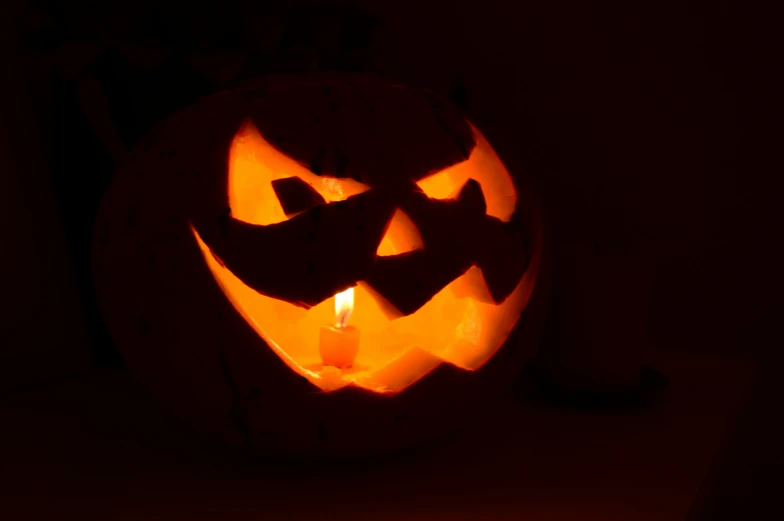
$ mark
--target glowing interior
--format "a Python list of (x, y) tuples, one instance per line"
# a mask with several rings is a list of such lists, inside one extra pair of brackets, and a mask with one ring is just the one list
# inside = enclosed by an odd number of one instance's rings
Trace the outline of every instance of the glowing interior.
[[(347, 323), (360, 331), (360, 348), (353, 367), (344, 370), (322, 365), (318, 347), (320, 329), (337, 323), (335, 296), (308, 310), (262, 295), (248, 287), (211, 255), (194, 228), (193, 233), (215, 278), (234, 306), (265, 341), (291, 368), (324, 390), (333, 390), (352, 383), (377, 392), (398, 392), (446, 361), (468, 370), (478, 369), (500, 348), (515, 325), (525, 304), (525, 278), (502, 304), (492, 304), (480, 270), (474, 267), (442, 290), (414, 314), (391, 320), (382, 311), (362, 281), (355, 287), (353, 308)], [(249, 223), (267, 225), (287, 219), (271, 185), (272, 180), (296, 176), (309, 183), (329, 202), (343, 200), (370, 188), (354, 180), (319, 177), (270, 145), (249, 121), (238, 131), (231, 146), (229, 164), (229, 198), (233, 217)], [(513, 213), (517, 197), (511, 177), (485, 138), (474, 128), (477, 144), (469, 159), (420, 181), (419, 186), (431, 198), (450, 198), (471, 177), (480, 183), (487, 202), (487, 213), (507, 221)], [(378, 255), (390, 255), (426, 247), (414, 223), (402, 211), (397, 211), (378, 249)]]

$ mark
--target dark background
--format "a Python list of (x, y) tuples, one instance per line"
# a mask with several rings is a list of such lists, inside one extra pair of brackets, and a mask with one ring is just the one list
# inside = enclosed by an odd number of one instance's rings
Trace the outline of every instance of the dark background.
[(782, 304), (780, 179), (773, 162), (775, 119), (773, 98), (776, 61), (769, 59), (775, 16), (724, 1), (590, 2), (429, 2), (201, 1), (188, 6), (140, 0), (113, 2), (67, 1), (12, 2), (2, 28), (3, 88), (0, 148), (4, 299), (0, 353), (0, 395), (75, 375), (97, 366), (122, 365), (102, 324), (91, 286), (89, 252), (96, 207), (122, 157), (153, 124), (172, 112), (235, 81), (271, 72), (342, 70), (375, 72), (438, 91), (466, 110), (493, 143), (511, 170), (524, 171), (533, 179), (548, 216), (557, 249), (604, 259), (623, 254), (636, 269), (631, 291), (650, 280), (644, 340), (655, 348), (732, 355), (759, 363), (753, 392), (717, 488), (725, 519), (744, 519), (773, 507), (784, 466), (781, 420)]

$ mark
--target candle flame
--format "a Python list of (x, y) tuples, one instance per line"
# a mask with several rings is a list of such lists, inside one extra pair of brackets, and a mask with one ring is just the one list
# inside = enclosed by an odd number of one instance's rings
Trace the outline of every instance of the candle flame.
[(351, 287), (346, 290), (335, 295), (335, 303), (336, 323), (337, 327), (345, 327), (353, 310), (354, 302), (354, 288)]

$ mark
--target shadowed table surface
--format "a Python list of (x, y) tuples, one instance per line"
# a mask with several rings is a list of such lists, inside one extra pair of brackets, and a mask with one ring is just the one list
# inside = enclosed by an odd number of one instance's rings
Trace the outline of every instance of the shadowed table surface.
[(754, 369), (747, 361), (649, 351), (646, 362), (670, 376), (670, 384), (644, 407), (619, 411), (592, 411), (544, 406), (519, 389), (500, 398), (460, 432), (416, 450), (372, 462), (337, 465), (313, 465), (273, 462), (230, 455), (205, 445), (170, 421), (124, 372), (105, 370), (0, 400), (0, 518), (11, 521), (29, 519), (258, 520), (262, 519), (427, 520), (677, 520), (694, 519), (700, 510), (704, 494), (722, 454)]

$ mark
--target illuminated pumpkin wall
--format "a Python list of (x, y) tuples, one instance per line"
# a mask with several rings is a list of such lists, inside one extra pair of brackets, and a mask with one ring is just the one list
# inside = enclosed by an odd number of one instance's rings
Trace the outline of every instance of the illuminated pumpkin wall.
[[(266, 442), (274, 446), (300, 443), (289, 452), (312, 452), (306, 431), (310, 415), (321, 433), (327, 417), (341, 416), (341, 435), (333, 444), (375, 445), (360, 434), (393, 410), (407, 418), (413, 406), (453, 399), (509, 372), (533, 352), (533, 343), (520, 333), (540, 272), (541, 236), (529, 194), (521, 190), (481, 132), (435, 95), (364, 77), (272, 78), (216, 96), (169, 120), (143, 146), (107, 196), (96, 237), (96, 275), (108, 322), (130, 366), (160, 395), (170, 386), (200, 389), (193, 395), (181, 390), (169, 401), (173, 408), (190, 408), (192, 421), (215, 428), (222, 398), (232, 402), (225, 413), (253, 446), (254, 422), (273, 417), (288, 441)], [(407, 434), (387, 435), (386, 446), (416, 438), (419, 427), (407, 427)], [(365, 104), (360, 110), (337, 102), (348, 93)], [(145, 330), (132, 332), (129, 315), (140, 316)], [(331, 450), (319, 433), (316, 444), (325, 454)], [(155, 236), (167, 236), (171, 242), (153, 246)], [(510, 358), (493, 363), (504, 349)], [(157, 362), (149, 361), (158, 341)], [(145, 245), (141, 256), (131, 242)], [(330, 146), (337, 161), (326, 160)], [(356, 115), (373, 114), (371, 122)]]
[[(490, 300), (480, 269), (473, 267), (436, 294), (428, 303), (411, 315), (395, 318), (387, 317), (370, 290), (360, 282), (355, 292), (351, 324), (361, 332), (361, 348), (354, 367), (338, 378), (333, 370), (324, 374), (318, 348), (320, 329), (336, 321), (333, 298), (308, 309), (265, 296), (248, 287), (210, 254), (209, 249), (194, 230), (210, 269), (236, 308), (267, 343), (295, 370), (323, 389), (332, 389), (350, 383), (378, 391), (397, 391), (421, 377), (444, 360), (467, 369), (478, 369), (503, 343), (514, 326), (524, 306), (522, 280), (512, 295), (498, 305)], [(328, 202), (340, 201), (365, 191), (368, 187), (353, 180), (318, 176), (277, 150), (263, 138), (253, 124), (248, 122), (240, 128), (232, 142), (229, 158), (229, 199), (233, 217), (252, 224), (267, 225), (287, 220), (271, 181), (296, 176), (308, 183)], [(512, 216), (517, 200), (511, 177), (484, 138), (474, 129), (478, 144), (468, 160), (423, 179), (417, 184), (430, 198), (449, 199), (471, 178), (487, 189), (487, 214), (506, 221)], [(416, 226), (404, 212), (396, 210), (377, 252), (379, 256), (400, 254), (425, 247)]]

